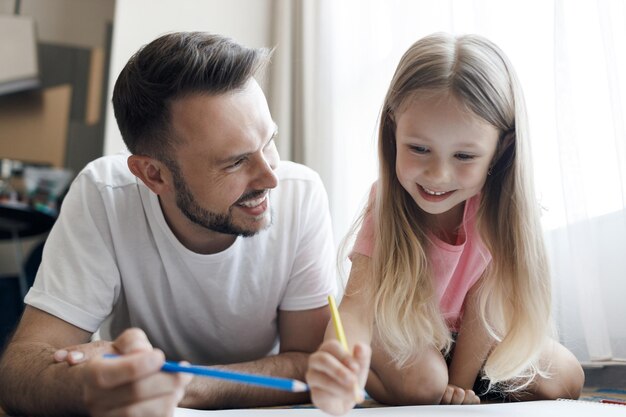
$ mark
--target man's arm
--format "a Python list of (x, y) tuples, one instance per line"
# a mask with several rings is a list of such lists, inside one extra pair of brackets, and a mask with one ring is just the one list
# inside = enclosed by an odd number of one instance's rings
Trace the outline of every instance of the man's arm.
[(0, 363), (0, 405), (9, 413), (29, 415), (53, 414), (87, 414), (83, 401), (79, 368), (70, 367), (65, 363), (54, 363), (53, 353), (59, 348), (72, 344), (84, 343), (90, 340), (91, 334), (60, 319), (35, 308), (27, 306), (15, 334), (7, 347)]
[[(324, 306), (313, 310), (297, 311), (279, 311), (278, 321), (280, 338), (280, 351), (277, 355), (250, 362), (221, 366), (220, 368), (252, 373), (292, 378), (304, 381), (308, 358), (310, 354), (316, 350), (322, 341), (325, 329), (330, 317), (328, 307)], [(308, 394), (304, 393), (297, 394), (268, 389), (253, 387), (248, 385), (231, 383), (213, 379), (195, 377), (187, 387), (186, 394), (179, 406), (183, 407), (208, 409), (225, 408), (238, 408), (308, 402)]]
[[(32, 307), (27, 307), (16, 333), (0, 363), (0, 405), (9, 413), (23, 415), (90, 415), (94, 417), (116, 415), (156, 415), (171, 416), (182, 397), (186, 386), (191, 380), (190, 375), (160, 373), (165, 358), (161, 351), (152, 348), (145, 334), (140, 329), (130, 329), (124, 332), (113, 342), (89, 343), (90, 334), (58, 318)], [(89, 359), (74, 366), (69, 366), (67, 361), (55, 361), (54, 354), (59, 347), (79, 344)], [(120, 358), (106, 359), (101, 356), (106, 352), (123, 354)]]

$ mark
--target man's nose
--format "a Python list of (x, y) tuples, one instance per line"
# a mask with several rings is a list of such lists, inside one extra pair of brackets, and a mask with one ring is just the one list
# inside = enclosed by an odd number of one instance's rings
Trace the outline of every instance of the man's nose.
[(279, 164), (280, 158), (276, 149), (275, 148), (261, 153), (258, 163), (258, 174), (254, 186), (255, 189), (271, 189), (276, 187), (278, 183), (278, 179), (275, 171)]

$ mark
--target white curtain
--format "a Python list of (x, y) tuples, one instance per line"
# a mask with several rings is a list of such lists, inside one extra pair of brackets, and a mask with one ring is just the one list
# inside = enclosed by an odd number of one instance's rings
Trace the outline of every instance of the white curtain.
[(296, 47), (291, 49), (301, 65), (297, 71), (308, 75), (308, 84), (301, 91), (306, 97), (300, 110), (302, 129), (293, 132), (302, 152), (295, 157), (320, 172), (329, 192), (336, 239), (340, 240), (361, 208), (370, 185), (377, 178), (376, 140), (378, 115), (387, 87), (400, 56), (418, 38), (436, 31), (482, 34), (497, 43), (512, 60), (524, 87), (533, 137), (532, 143), (539, 202), (544, 208), (543, 222), (554, 278), (555, 316), (562, 341), (582, 360), (616, 360), (626, 357), (626, 168), (626, 7), (623, 0), (452, 0), (445, 2), (429, 0), (334, 0), (284, 2), (277, 0), (277, 4), (299, 5), (298, 20), (293, 20), (296, 32), (311, 40), (312, 47), (305, 55)]
[(554, 228), (548, 232), (556, 284), (557, 313), (562, 333), (579, 357), (597, 361), (624, 360), (626, 356), (626, 304), (623, 299), (626, 294), (626, 131), (626, 6), (623, 1), (584, 1), (574, 2), (559, 0), (555, 6), (554, 33), (554, 82), (556, 117), (556, 153), (554, 163), (560, 170), (561, 201), (554, 201), (553, 205), (560, 218), (552, 221)]
[(327, 37), (330, 32), (326, 30), (329, 0), (274, 0), (272, 4), (273, 10), (272, 38), (275, 48), (272, 60), (269, 88), (269, 103), (272, 114), (279, 127), (277, 144), (282, 158), (302, 163), (314, 161), (313, 166), (323, 178), (328, 187), (332, 187), (333, 170), (331, 165), (325, 163), (325, 154), (331, 140), (330, 128), (333, 124), (332, 99), (333, 89), (327, 87), (330, 71), (334, 69), (331, 64), (325, 48), (330, 42)]

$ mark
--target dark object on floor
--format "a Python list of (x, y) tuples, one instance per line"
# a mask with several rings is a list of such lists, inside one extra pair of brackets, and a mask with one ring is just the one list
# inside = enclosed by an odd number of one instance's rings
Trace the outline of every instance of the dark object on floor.
[(607, 388), (620, 389), (626, 393), (626, 364), (614, 364), (610, 365), (606, 365), (601, 367), (584, 367), (585, 377), (585, 386), (590, 387), (602, 387)]
[[(15, 277), (4, 277), (0, 278), (0, 355), (14, 330), (20, 318), (24, 308), (23, 300), (20, 293), (19, 283), (19, 279), (16, 275)], [(24, 265), (24, 271), (26, 278), (27, 287), (30, 288), (34, 281), (41, 260), (44, 243), (43, 241), (34, 247), (28, 257)]]
[(20, 317), (23, 310), (23, 304), (20, 298), (18, 281), (17, 277), (4, 277), (0, 279), (0, 355), (3, 350)]
[(24, 297), (29, 287), (27, 278), (23, 268), (27, 260), (22, 253), (22, 238), (41, 235), (48, 232), (52, 227), (56, 219), (56, 215), (36, 210), (29, 206), (19, 203), (10, 203), (4, 202), (0, 204), (0, 240), (11, 240), (15, 254), (15, 258), (18, 268), (18, 278), (20, 297)]

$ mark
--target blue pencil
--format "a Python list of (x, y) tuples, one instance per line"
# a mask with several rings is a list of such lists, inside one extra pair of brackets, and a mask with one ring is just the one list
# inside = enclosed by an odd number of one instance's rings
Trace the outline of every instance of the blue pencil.
[[(293, 379), (252, 374), (225, 370), (192, 365), (182, 365), (175, 362), (166, 361), (162, 367), (161, 371), (174, 373), (179, 372), (188, 373), (196, 375), (227, 380), (234, 382), (242, 383), (291, 392), (305, 392), (309, 389), (307, 384), (301, 381)], [(113, 354), (105, 354), (104, 357), (112, 358), (120, 356)]]

